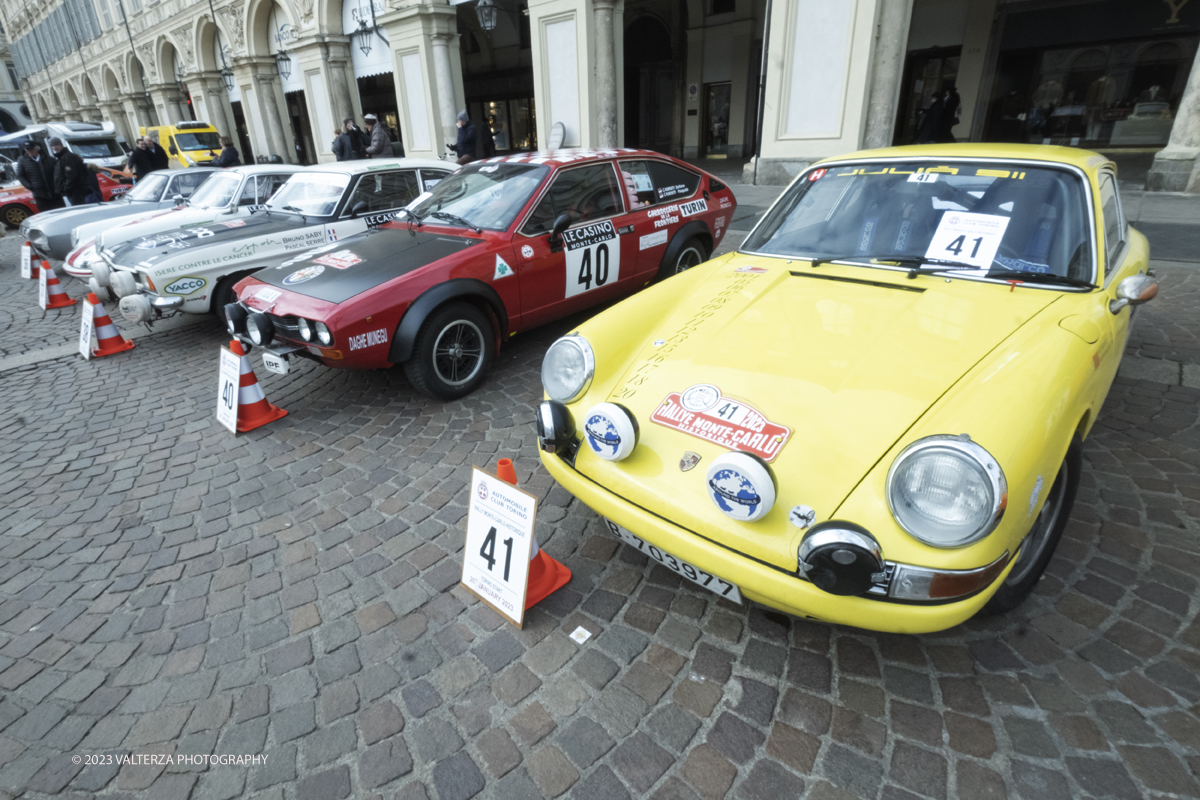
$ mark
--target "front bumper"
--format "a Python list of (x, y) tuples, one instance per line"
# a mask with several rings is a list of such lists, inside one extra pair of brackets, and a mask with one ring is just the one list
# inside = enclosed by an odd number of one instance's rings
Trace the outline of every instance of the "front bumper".
[(840, 596), (827, 593), (795, 574), (750, 558), (697, 535), (646, 509), (629, 502), (577, 471), (560, 457), (542, 451), (541, 462), (556, 481), (595, 512), (628, 529), (638, 536), (697, 567), (738, 585), (744, 597), (795, 616), (879, 631), (910, 634), (936, 632), (956, 626), (977, 614), (1012, 569), (1013, 559), (987, 589), (964, 599), (937, 604), (892, 602), (855, 596)]

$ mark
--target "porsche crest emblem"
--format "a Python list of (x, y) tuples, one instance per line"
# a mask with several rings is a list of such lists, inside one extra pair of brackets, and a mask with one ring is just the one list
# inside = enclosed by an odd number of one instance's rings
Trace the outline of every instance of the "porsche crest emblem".
[(686, 472), (692, 469), (700, 462), (701, 458), (699, 454), (692, 451), (686, 451), (681, 458), (679, 462), (679, 467), (682, 472)]

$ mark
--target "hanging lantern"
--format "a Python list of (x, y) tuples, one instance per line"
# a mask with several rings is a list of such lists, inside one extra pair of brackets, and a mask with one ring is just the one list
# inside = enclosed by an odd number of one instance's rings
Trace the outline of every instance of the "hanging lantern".
[(225, 66), (220, 72), (222, 78), (228, 92), (232, 92), (234, 88), (234, 74), (231, 68)]
[(495, 29), (498, 13), (498, 8), (494, 0), (478, 0), (476, 7), (476, 11), (479, 23), (482, 29), (489, 32)]
[(374, 26), (369, 24), (363, 19), (359, 19), (358, 23), (358, 27), (354, 34), (358, 41), (358, 46), (364, 56), (369, 56), (372, 49), (372, 42)]
[(284, 50), (279, 50), (276, 55), (277, 68), (280, 76), (285, 80), (290, 77), (292, 67), (290, 57)]

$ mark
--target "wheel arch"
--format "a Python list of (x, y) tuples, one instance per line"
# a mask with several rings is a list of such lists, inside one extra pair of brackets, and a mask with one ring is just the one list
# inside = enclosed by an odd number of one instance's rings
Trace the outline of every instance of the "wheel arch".
[(394, 364), (403, 363), (411, 357), (414, 343), (426, 319), (438, 308), (450, 302), (457, 301), (469, 303), (482, 311), (492, 324), (496, 355), (503, 340), (503, 333), (508, 327), (507, 311), (502, 300), (493, 288), (479, 280), (460, 278), (439, 283), (422, 293), (405, 311), (398, 326), (389, 351), (388, 361)]
[(700, 220), (694, 220), (682, 226), (671, 239), (660, 263), (660, 267), (673, 263), (685, 243), (692, 237), (698, 237), (704, 242), (710, 256), (714, 249), (713, 238), (707, 224)]
[(28, 206), (23, 203), (15, 202), (0, 206), (0, 221), (7, 225), (7, 215), (10, 209), (23, 209), (26, 214), (26, 219), (34, 214), (33, 210)]

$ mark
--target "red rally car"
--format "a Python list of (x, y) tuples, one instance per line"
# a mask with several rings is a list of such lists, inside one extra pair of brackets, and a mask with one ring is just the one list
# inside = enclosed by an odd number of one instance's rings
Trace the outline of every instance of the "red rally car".
[(606, 301), (632, 294), (648, 284), (704, 262), (725, 234), (737, 204), (730, 189), (716, 178), (681, 161), (648, 150), (565, 150), (494, 158), (470, 164), (439, 183), (380, 228), (338, 240), (243, 279), (234, 289), (238, 301), (225, 308), (231, 334), (264, 349), (263, 364), (273, 372), (286, 372), (290, 356), (309, 357), (336, 368), (385, 368), (402, 363), (414, 387), (441, 400), (468, 395), (483, 381), (503, 341), (514, 334)]
[[(0, 222), (16, 228), (27, 218), (40, 212), (30, 191), (18, 183), (0, 189)], [(125, 171), (108, 168), (99, 168), (97, 172), (97, 181), (100, 187), (103, 199), (106, 202), (127, 192), (132, 188), (132, 174)]]

